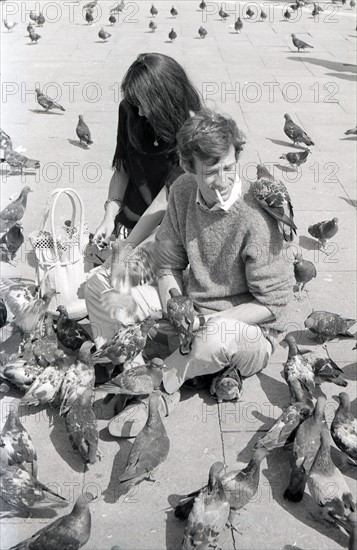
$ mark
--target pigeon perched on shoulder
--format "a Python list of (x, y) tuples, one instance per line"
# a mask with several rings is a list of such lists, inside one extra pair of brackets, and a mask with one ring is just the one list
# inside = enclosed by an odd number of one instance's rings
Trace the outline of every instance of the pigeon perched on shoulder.
[(291, 35), (293, 44), (298, 50), (299, 53), (300, 49), (304, 50), (307, 48), (312, 48), (314, 47), (310, 45), (302, 40), (297, 38), (295, 35), (296, 34), (293, 34)]
[(308, 229), (309, 234), (317, 239), (321, 244), (323, 249), (325, 249), (325, 246), (328, 240), (332, 238), (337, 234), (338, 230), (338, 218), (335, 217), (331, 220), (326, 220), (309, 226)]
[(296, 253), (294, 263), (294, 273), (295, 279), (299, 289), (299, 299), (301, 300), (302, 296), (302, 292), (304, 289), (306, 284), (314, 278), (316, 277), (317, 273), (315, 265), (310, 261), (304, 260), (301, 253)]
[(16, 22), (12, 22), (5, 20), (3, 20), (4, 26), (6, 27), (8, 31), (12, 31), (14, 28), (18, 23)]
[(173, 5), (170, 11), (171, 16), (174, 18), (176, 18), (177, 14), (178, 16), (178, 11), (176, 10), (174, 6)]
[(23, 218), (26, 211), (27, 201), (27, 195), (33, 191), (28, 185), (22, 189), (20, 195), (3, 209), (0, 213), (0, 233), (7, 231)]
[(289, 114), (285, 113), (284, 116), (285, 120), (284, 127), (284, 133), (295, 143), (293, 144), (299, 143), (303, 143), (309, 147), (310, 146), (314, 145), (314, 143), (308, 135), (296, 124), (292, 120)]
[(198, 31), (199, 36), (203, 39), (204, 38), (205, 38), (207, 34), (208, 34), (206, 29), (201, 26)]
[(157, 13), (158, 15), (158, 11), (157, 9), (154, 5), (153, 3), (150, 9), (150, 13), (152, 17), (156, 17)]
[(36, 170), (40, 168), (40, 161), (33, 159), (31, 159), (22, 154), (18, 153), (19, 152), (13, 150), (12, 142), (9, 138), (6, 145), (4, 154), (5, 160), (12, 169), (11, 173), (12, 172), (17, 169), (20, 169), (21, 173), (25, 169), (32, 170)]
[(101, 28), (98, 34), (99, 38), (100, 38), (104, 41), (107, 41), (112, 35), (104, 30), (105, 29)]
[(292, 203), (287, 189), (283, 182), (274, 179), (264, 165), (257, 165), (257, 180), (253, 185), (253, 194), (256, 200), (264, 210), (268, 212), (278, 223), (279, 230), (285, 241), (289, 242), (293, 240), (293, 234), (296, 233), (297, 228), (294, 222), (294, 217)]
[(87, 146), (94, 143), (91, 139), (91, 134), (89, 128), (83, 119), (83, 115), (79, 115), (79, 120), (76, 129), (76, 133), (80, 141), (80, 143), (84, 142)]
[(235, 22), (234, 27), (237, 33), (238, 33), (242, 30), (243, 26), (243, 22), (241, 20), (239, 16)]
[(354, 337), (348, 330), (356, 323), (355, 319), (344, 318), (340, 315), (322, 310), (323, 311), (315, 311), (310, 314), (304, 322), (305, 327), (315, 334), (325, 342), (333, 339), (338, 336)]
[(36, 549), (40, 550), (61, 549), (63, 550), (68, 549), (75, 550), (80, 548), (86, 544), (90, 538), (91, 528), (91, 515), (88, 504), (94, 499), (93, 495), (89, 493), (84, 493), (77, 499), (72, 511), (68, 514), (59, 518), (42, 528), (28, 539), (15, 545), (9, 550), (23, 550)]
[(357, 126), (354, 128), (350, 129), (345, 132), (345, 135), (357, 135)]
[(57, 321), (56, 330), (57, 337), (60, 343), (66, 348), (75, 351), (79, 349), (85, 341), (92, 341), (91, 337), (81, 324), (76, 321), (69, 318), (67, 310), (65, 306), (61, 305), (56, 308), (59, 314), (59, 316)]
[(168, 455), (170, 447), (170, 441), (167, 435), (159, 410), (159, 395), (155, 392), (150, 395), (149, 404), (148, 418), (144, 427), (138, 434), (130, 451), (126, 467), (124, 471), (119, 478), (120, 483), (129, 481), (137, 483), (143, 479), (148, 478), (152, 472), (158, 468), (166, 459)]
[(174, 42), (177, 37), (177, 33), (175, 32), (173, 28), (172, 28), (168, 36), (172, 43), (173, 42)]
[(286, 159), (292, 167), (297, 166), (297, 167), (306, 162), (307, 159), (309, 154), (312, 152), (308, 148), (304, 151), (300, 152), (291, 152), (284, 154), (280, 156), (280, 159)]
[(41, 36), (32, 30), (29, 31), (29, 36), (31, 40), (31, 43), (35, 42), (36, 45), (38, 41), (41, 37)]
[(1, 261), (4, 261), (10, 263), (14, 260), (17, 252), (22, 245), (24, 241), (24, 236), (22, 232), (22, 227), (19, 223), (15, 223), (9, 230), (9, 231), (2, 235), (0, 239), (0, 253)]
[(53, 109), (58, 109), (62, 111), (66, 111), (65, 110), (61, 105), (57, 103), (48, 96), (42, 93), (40, 89), (36, 88), (37, 100), (37, 101), (45, 110), (46, 111)]

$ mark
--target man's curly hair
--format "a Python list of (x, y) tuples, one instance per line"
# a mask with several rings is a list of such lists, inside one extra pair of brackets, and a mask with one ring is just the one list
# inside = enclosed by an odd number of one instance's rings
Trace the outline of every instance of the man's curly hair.
[(202, 161), (214, 165), (218, 163), (223, 154), (227, 153), (231, 145), (234, 145), (237, 160), (245, 142), (245, 135), (239, 129), (236, 123), (230, 116), (217, 113), (207, 109), (202, 109), (184, 123), (177, 135), (178, 148), (181, 161), (187, 168), (193, 171), (195, 166), (194, 157), (198, 158)]

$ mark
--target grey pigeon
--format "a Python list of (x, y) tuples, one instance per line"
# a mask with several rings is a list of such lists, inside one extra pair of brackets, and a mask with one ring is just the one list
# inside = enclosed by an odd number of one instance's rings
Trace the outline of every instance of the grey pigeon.
[(104, 41), (107, 41), (111, 36), (111, 34), (107, 32), (102, 28), (101, 28), (98, 34), (99, 38), (100, 38)]
[(38, 16), (31, 11), (30, 12), (29, 16), (31, 20), (37, 23)]
[(29, 186), (25, 186), (22, 190), (18, 198), (13, 201), (3, 209), (0, 213), (0, 232), (6, 232), (10, 230), (15, 224), (21, 220), (26, 210), (27, 204), (27, 197), (29, 192), (32, 192), (32, 190)]
[(91, 515), (88, 504), (95, 498), (89, 493), (83, 493), (77, 500), (70, 514), (61, 517), (39, 530), (30, 538), (12, 547), (10, 550), (77, 550), (86, 544), (90, 538), (91, 528)]
[(22, 232), (22, 226), (16, 222), (5, 234), (1, 236), (0, 241), (0, 250), (1, 260), (9, 263), (14, 259), (17, 252), (22, 245), (24, 241), (24, 236)]
[(157, 24), (153, 21), (151, 20), (149, 23), (149, 27), (153, 33), (154, 31), (155, 33), (155, 31), (157, 28)]
[(37, 45), (38, 40), (42, 37), (33, 31), (31, 30), (30, 29), (29, 36), (31, 40), (31, 43), (35, 42)]
[(314, 145), (314, 143), (308, 135), (296, 124), (292, 120), (289, 114), (285, 113), (284, 116), (285, 120), (284, 127), (284, 131), (287, 136), (295, 143), (293, 144), (299, 143), (303, 143), (309, 147), (310, 146)]
[(6, 161), (12, 169), (10, 173), (19, 168), (22, 173), (23, 169), (35, 170), (40, 168), (40, 161), (32, 159), (30, 159), (24, 155), (17, 152), (13, 150), (12, 141), (9, 139), (6, 144), (4, 155)]
[(42, 13), (40, 13), (37, 19), (37, 24), (42, 27), (45, 22), (45, 18)]
[(357, 135), (357, 126), (354, 128), (350, 129), (345, 132), (345, 135)]
[(172, 43), (173, 42), (174, 42), (177, 37), (177, 33), (175, 32), (173, 28), (172, 28), (168, 36)]
[(152, 17), (156, 17), (156, 16), (158, 13), (157, 7), (156, 9), (155, 6), (152, 4), (150, 11)]
[(300, 49), (304, 50), (307, 48), (312, 48), (314, 47), (305, 42), (295, 36), (295, 34), (293, 34), (291, 35), (293, 44), (298, 50), (299, 53)]
[(206, 2), (205, 4), (204, 0), (202, 0), (199, 5), (199, 7), (201, 10), (205, 10), (206, 8)]
[(170, 11), (171, 16), (174, 18), (176, 18), (177, 14), (178, 16), (178, 11), (176, 10), (174, 6), (173, 5)]
[(353, 337), (349, 330), (355, 323), (356, 319), (345, 318), (337, 314), (321, 310), (323, 311), (315, 311), (310, 314), (304, 322), (305, 327), (307, 328), (325, 342), (333, 339), (337, 336)]
[(291, 14), (289, 10), (287, 8), (284, 13), (284, 18), (285, 20), (289, 20), (291, 18)]
[(207, 30), (201, 26), (198, 31), (199, 36), (203, 39), (204, 38), (205, 38), (207, 34)]
[(267, 14), (262, 10), (261, 9), (260, 17), (263, 21), (267, 18)]
[(27, 31), (28, 33), (33, 32), (34, 32), (34, 25), (33, 27), (32, 23), (29, 23), (27, 27)]
[(326, 245), (327, 241), (336, 235), (338, 231), (338, 218), (335, 217), (331, 220), (325, 220), (309, 226), (308, 229), (309, 234), (317, 239), (321, 244), (324, 250)]
[(302, 296), (302, 292), (304, 289), (306, 284), (314, 278), (316, 277), (317, 273), (315, 266), (312, 261), (304, 260), (301, 253), (296, 253), (294, 263), (294, 273), (295, 279), (299, 289), (299, 300)]
[(8, 22), (7, 20), (3, 20), (4, 25), (7, 29), (8, 31), (12, 31), (14, 27), (19, 23), (16, 22), (10, 22), (10, 21)]
[(114, 15), (110, 15), (109, 18), (109, 22), (112, 24), (110, 25), (114, 25), (117, 21), (116, 17)]
[(80, 455), (85, 464), (89, 463), (93, 464), (96, 460), (98, 452), (98, 432), (97, 419), (93, 409), (94, 393), (93, 388), (89, 387), (73, 403), (70, 410), (65, 416), (65, 422), (70, 441), (72, 446)]
[(76, 128), (76, 132), (78, 137), (80, 141), (80, 143), (84, 142), (87, 146), (93, 143), (91, 139), (91, 134), (89, 129), (87, 125), (84, 121), (82, 115), (79, 115), (79, 120)]
[(221, 7), (218, 13), (221, 18), (221, 20), (222, 22), (226, 20), (230, 15), (226, 12), (223, 10), (223, 6), (221, 4)]
[(85, 18), (88, 24), (91, 24), (93, 21), (94, 20), (93, 15), (91, 10), (88, 10), (85, 15)]
[(306, 162), (308, 156), (311, 152), (308, 148), (304, 151), (300, 152), (291, 152), (284, 154), (280, 156), (280, 159), (285, 159), (289, 162), (290, 166), (297, 166), (297, 167)]
[(54, 109), (58, 109), (62, 111), (66, 111), (65, 110), (61, 105), (57, 103), (48, 96), (42, 93), (40, 89), (36, 88), (37, 100), (37, 101), (45, 110), (46, 111)]
[(235, 22), (234, 27), (237, 33), (238, 33), (242, 30), (243, 26), (243, 22), (241, 20), (239, 16), (238, 18)]
[(250, 18), (252, 18), (253, 14), (254, 16), (254, 11), (252, 10), (251, 9), (249, 6), (246, 12), (246, 15)]

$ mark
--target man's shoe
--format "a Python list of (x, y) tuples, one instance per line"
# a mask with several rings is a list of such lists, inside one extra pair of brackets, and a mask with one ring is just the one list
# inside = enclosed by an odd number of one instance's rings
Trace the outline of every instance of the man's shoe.
[[(110, 421), (108, 425), (109, 432), (112, 436), (130, 438), (136, 437), (143, 428), (147, 420), (148, 414), (148, 406), (149, 396), (143, 398), (137, 397), (131, 400), (127, 407)], [(162, 390), (160, 400), (159, 411), (162, 418), (168, 416), (176, 405), (180, 400), (180, 392), (178, 391), (170, 395), (163, 391)]]

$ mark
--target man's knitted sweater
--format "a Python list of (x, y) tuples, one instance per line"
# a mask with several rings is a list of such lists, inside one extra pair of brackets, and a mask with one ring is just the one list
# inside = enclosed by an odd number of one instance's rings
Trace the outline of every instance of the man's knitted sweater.
[(205, 313), (205, 310), (223, 311), (230, 308), (256, 299), (273, 313), (276, 319), (259, 325), (283, 331), (286, 322), (285, 307), (292, 297), (293, 277), (292, 261), (288, 259), (284, 247), (284, 242), (275, 220), (257, 204), (251, 192), (243, 185), (242, 194), (227, 212), (222, 210), (210, 211), (196, 202), (197, 185), (193, 176), (186, 174), (178, 178), (170, 190), (168, 207), (152, 248), (152, 256), (161, 274), (182, 272), (189, 265), (186, 291), (199, 311)]

